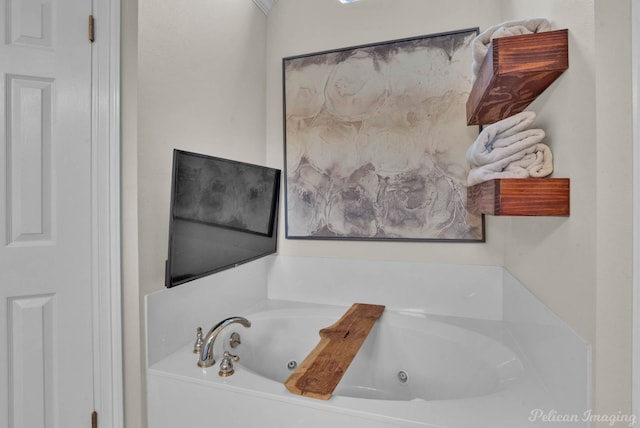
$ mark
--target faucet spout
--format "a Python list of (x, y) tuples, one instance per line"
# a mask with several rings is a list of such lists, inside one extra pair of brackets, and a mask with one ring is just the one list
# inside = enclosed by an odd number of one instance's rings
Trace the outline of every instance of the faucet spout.
[(247, 328), (251, 327), (251, 322), (243, 317), (236, 316), (234, 317), (227, 318), (221, 321), (209, 330), (202, 342), (201, 348), (199, 353), (197, 365), (200, 367), (205, 368), (210, 367), (215, 364), (215, 361), (213, 353), (213, 349), (215, 341), (220, 332), (226, 327), (231, 324), (238, 323)]

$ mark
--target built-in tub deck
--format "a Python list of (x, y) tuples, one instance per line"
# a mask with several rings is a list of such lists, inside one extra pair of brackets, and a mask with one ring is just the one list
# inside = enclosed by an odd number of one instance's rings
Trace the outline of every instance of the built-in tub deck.
[[(301, 360), (318, 341), (318, 330), (339, 318), (346, 307), (268, 300), (240, 314), (252, 321), (252, 328), (237, 330), (242, 336), (242, 343), (234, 352), (240, 356), (233, 375), (225, 378), (218, 376), (218, 368), (202, 369), (197, 366), (192, 341), (149, 367), (147, 372), (148, 386), (154, 391), (149, 396), (149, 419), (151, 428), (197, 425), (212, 418), (222, 426), (263, 427), (322, 427), (327, 425), (358, 427), (448, 427), (452, 428), (546, 426), (542, 420), (530, 420), (534, 409), (553, 409), (547, 391), (525, 356), (521, 353), (508, 324), (498, 321), (426, 314), (420, 311), (395, 311), (386, 309), (332, 397), (326, 402), (293, 394), (282, 384), (288, 375), (287, 361)], [(396, 375), (403, 371), (408, 378), (404, 383)], [(373, 382), (363, 388), (362, 382)]]

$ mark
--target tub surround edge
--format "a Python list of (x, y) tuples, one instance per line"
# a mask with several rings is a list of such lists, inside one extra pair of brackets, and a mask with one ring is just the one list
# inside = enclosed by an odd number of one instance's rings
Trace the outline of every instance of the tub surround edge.
[[(288, 302), (300, 302), (312, 305), (330, 305), (346, 307), (356, 302), (386, 305), (387, 309), (428, 314), (434, 316), (467, 318), (503, 322), (515, 344), (536, 372), (552, 400), (554, 408), (544, 410), (580, 415), (590, 407), (590, 345), (530, 292), (522, 283), (504, 268), (492, 266), (457, 265), (283, 256), (271, 256), (170, 289), (161, 290), (145, 297), (147, 365), (150, 374), (156, 373), (152, 367), (195, 339), (195, 327), (202, 326), (204, 331), (225, 317), (244, 314), (256, 308), (286, 306)], [(577, 423), (571, 427), (587, 427), (586, 423)]]
[(269, 299), (320, 303), (332, 305), (348, 306), (354, 303), (366, 303), (384, 305), (391, 310), (415, 310), (433, 314), (495, 320), (502, 320), (502, 268), (493, 266), (440, 264), (310, 257), (279, 256), (271, 259), (267, 282)]
[[(532, 293), (529, 289), (505, 268), (503, 278), (503, 320), (517, 340), (518, 345), (531, 363), (552, 397), (556, 407), (552, 409), (542, 409), (548, 411), (556, 411), (562, 415), (584, 415), (587, 410), (591, 408), (591, 345)], [(587, 421), (574, 426), (588, 426)]]
[(205, 333), (216, 323), (227, 317), (233, 316), (267, 299), (266, 279), (269, 261), (267, 257), (171, 288), (161, 290), (145, 296), (145, 332), (147, 343), (147, 368), (161, 360), (188, 342), (195, 340), (196, 327), (201, 326)]

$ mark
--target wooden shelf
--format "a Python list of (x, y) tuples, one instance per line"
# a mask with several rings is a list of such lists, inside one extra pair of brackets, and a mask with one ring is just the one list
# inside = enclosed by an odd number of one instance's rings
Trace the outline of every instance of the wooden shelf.
[(479, 72), (466, 104), (468, 125), (490, 124), (521, 112), (568, 68), (568, 29), (499, 38), (493, 40)]
[(497, 179), (477, 184), (467, 189), (467, 209), (474, 214), (484, 214), (506, 216), (570, 216), (570, 182), (568, 178), (524, 178), (522, 179)]

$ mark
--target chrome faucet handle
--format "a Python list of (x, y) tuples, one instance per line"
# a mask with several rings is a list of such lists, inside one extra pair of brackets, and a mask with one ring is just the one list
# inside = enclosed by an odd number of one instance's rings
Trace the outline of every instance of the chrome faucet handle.
[(196, 340), (194, 344), (193, 353), (196, 354), (200, 354), (202, 347), (204, 343), (203, 338), (202, 328), (198, 326), (196, 334)]
[(223, 320), (210, 329), (208, 333), (204, 337), (197, 363), (198, 367), (205, 368), (212, 367), (215, 363), (213, 352), (214, 343), (219, 333), (230, 324), (239, 323), (248, 329), (251, 325), (251, 322), (243, 317), (235, 316)]
[(219, 376), (226, 377), (231, 376), (234, 372), (233, 362), (239, 362), (239, 356), (230, 354), (228, 351), (224, 351), (223, 358), (220, 364)]
[(242, 343), (241, 340), (239, 333), (235, 332), (232, 332), (229, 339), (229, 344), (231, 348), (235, 348), (241, 344)]

